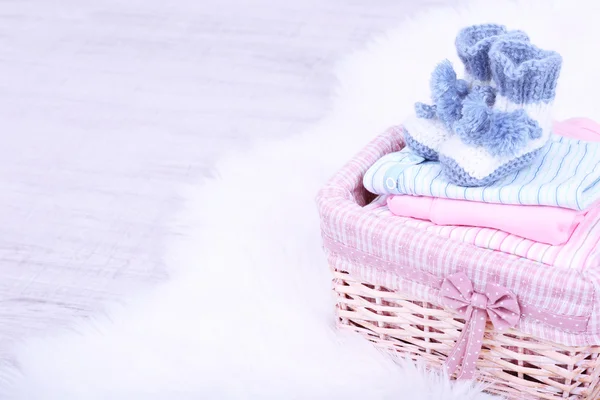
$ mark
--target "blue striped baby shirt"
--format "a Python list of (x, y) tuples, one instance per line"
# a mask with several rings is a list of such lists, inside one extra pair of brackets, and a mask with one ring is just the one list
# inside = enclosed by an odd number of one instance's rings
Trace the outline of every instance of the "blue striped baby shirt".
[(363, 179), (364, 187), (372, 193), (381, 195), (398, 194), (438, 197), (491, 203), (508, 204), (555, 206), (584, 211), (600, 197), (600, 143), (581, 141), (558, 136), (553, 136), (542, 152), (540, 156), (531, 166), (510, 175), (492, 185), (484, 187), (462, 187), (449, 183), (443, 176), (439, 162), (430, 162), (412, 153), (406, 148), (399, 152), (391, 153), (378, 160), (366, 173)]

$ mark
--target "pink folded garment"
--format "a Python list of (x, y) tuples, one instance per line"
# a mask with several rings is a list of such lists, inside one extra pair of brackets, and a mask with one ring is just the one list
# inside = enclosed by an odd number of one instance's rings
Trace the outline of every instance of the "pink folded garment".
[[(560, 245), (567, 242), (588, 211), (579, 211), (555, 207), (494, 204), (442, 198), (421, 197), (404, 195), (389, 196), (387, 202), (390, 212), (396, 215), (430, 221), (437, 225), (456, 226), (466, 226), (496, 229), (538, 242), (553, 245)], [(563, 136), (586, 141), (600, 141), (600, 125), (594, 121), (587, 118), (572, 118), (565, 121), (554, 123), (553, 129), (554, 133)]]
[(596, 142), (600, 141), (600, 124), (588, 118), (572, 118), (567, 120), (554, 122), (553, 127), (553, 132), (558, 135), (571, 138), (585, 141)]
[(559, 207), (509, 205), (473, 202), (469, 201), (439, 198), (408, 196), (390, 196), (387, 200), (389, 211), (396, 215), (430, 221), (437, 225), (462, 226), (483, 227), (496, 229), (538, 242), (554, 245), (558, 245), (566, 243), (587, 213)]

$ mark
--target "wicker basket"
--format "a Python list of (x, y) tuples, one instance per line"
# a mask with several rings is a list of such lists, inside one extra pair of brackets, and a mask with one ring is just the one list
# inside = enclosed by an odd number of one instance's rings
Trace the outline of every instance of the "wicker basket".
[[(460, 334), (465, 322), (451, 312), (434, 305), (395, 291), (353, 278), (349, 273), (332, 269), (338, 326), (358, 332), (377, 346), (393, 352), (398, 352), (414, 360), (426, 360), (428, 365), (435, 368), (441, 367)], [(600, 372), (599, 357), (600, 347), (570, 347), (539, 339), (515, 330), (498, 333), (488, 321), (484, 338), (483, 348), (477, 364), (477, 379), (488, 384), (486, 391), (513, 399), (600, 399), (600, 387), (598, 383)]]
[[(600, 399), (600, 360), (600, 291), (600, 264), (588, 266), (585, 270), (559, 268), (484, 248), (406, 225), (395, 216), (376, 212), (379, 203), (364, 188), (362, 180), (367, 169), (383, 155), (400, 150), (404, 146), (402, 127), (394, 127), (377, 137), (339, 171), (320, 192), (317, 198), (325, 253), (334, 275), (333, 281), (340, 327), (356, 331), (378, 346), (423, 361), (433, 368), (446, 366), (453, 377), (476, 379), (488, 385), (488, 391), (515, 399)], [(447, 300), (452, 298), (468, 302), (468, 310)], [(466, 297), (453, 297), (449, 283)], [(498, 319), (498, 304), (507, 311)], [(465, 291), (464, 281), (471, 286)]]

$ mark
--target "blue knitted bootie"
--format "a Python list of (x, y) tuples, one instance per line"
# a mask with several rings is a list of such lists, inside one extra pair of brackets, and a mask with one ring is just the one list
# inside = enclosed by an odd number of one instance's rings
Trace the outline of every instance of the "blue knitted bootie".
[(446, 60), (437, 65), (432, 74), (430, 82), (432, 105), (420, 103), (415, 104), (415, 115), (407, 119), (404, 123), (405, 143), (412, 151), (428, 160), (438, 161), (440, 146), (453, 135), (453, 126), (462, 116), (463, 102), (473, 84), (484, 85), (490, 85), (491, 76), (488, 52), (493, 43), (503, 37), (515, 39), (530, 40), (524, 32), (518, 31), (507, 31), (506, 26), (494, 24), (482, 24), (467, 27), (461, 30), (455, 40), (456, 49), (459, 57), (464, 64), (465, 70), (465, 79), (459, 79), (450, 61)]
[(489, 95), (473, 90), (464, 101), (461, 118), (454, 126), (456, 134), (441, 146), (439, 159), (445, 176), (450, 182), (462, 186), (486, 186), (531, 164), (541, 152), (551, 136), (552, 118), (551, 114), (553, 101), (563, 59), (558, 53), (540, 49), (526, 41), (499, 39), (491, 47), (489, 53), (491, 75), (496, 88), (496, 94), (493, 106), (490, 106)]

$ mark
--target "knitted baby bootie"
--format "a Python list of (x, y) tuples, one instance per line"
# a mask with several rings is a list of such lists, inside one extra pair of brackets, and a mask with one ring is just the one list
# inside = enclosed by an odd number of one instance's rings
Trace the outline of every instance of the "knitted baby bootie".
[(481, 85), (490, 85), (491, 76), (488, 55), (491, 44), (503, 37), (514, 39), (529, 40), (528, 36), (522, 31), (507, 31), (506, 26), (494, 24), (481, 24), (463, 28), (456, 37), (455, 44), (458, 55), (465, 67), (465, 79), (459, 79), (451, 63), (446, 59), (435, 68), (430, 81), (431, 97), (433, 102), (432, 106), (421, 103), (415, 103), (416, 114), (407, 119), (404, 124), (406, 145), (415, 153), (428, 160), (438, 161), (439, 157), (439, 150), (441, 145), (452, 136), (453, 125), (462, 117), (462, 103), (474, 83)]
[(489, 96), (473, 91), (464, 101), (461, 119), (454, 125), (456, 134), (445, 142), (440, 148), (440, 161), (443, 173), (450, 182), (462, 186), (486, 186), (533, 163), (550, 138), (552, 121), (551, 114), (553, 101), (563, 59), (558, 53), (540, 49), (526, 41), (500, 39), (492, 45), (489, 52), (491, 75), (497, 91), (494, 101), (494, 105), (490, 107)]

